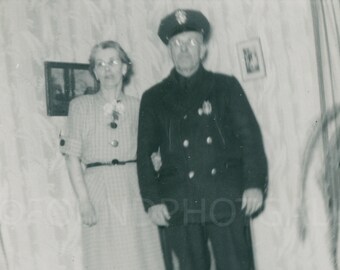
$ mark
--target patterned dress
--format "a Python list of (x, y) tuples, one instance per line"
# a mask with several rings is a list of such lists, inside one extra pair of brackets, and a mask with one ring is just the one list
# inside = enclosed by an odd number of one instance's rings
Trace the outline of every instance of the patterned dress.
[[(157, 227), (151, 223), (142, 206), (137, 176), (136, 163), (127, 163), (126, 165), (106, 166), (101, 166), (84, 169), (84, 177), (91, 200), (95, 208), (98, 220), (97, 224), (91, 227), (83, 225), (83, 250), (85, 270), (160, 270), (164, 268)], [(84, 164), (96, 162), (106, 162), (116, 159), (123, 161), (136, 159), (139, 101), (135, 98), (123, 94), (121, 100), (124, 107), (124, 111), (117, 121), (118, 126), (114, 129), (110, 128), (111, 116), (107, 111), (107, 102), (99, 93), (92, 95), (81, 96), (71, 101), (68, 118), (67, 135), (65, 139), (65, 144), (62, 148), (63, 153), (79, 157)]]

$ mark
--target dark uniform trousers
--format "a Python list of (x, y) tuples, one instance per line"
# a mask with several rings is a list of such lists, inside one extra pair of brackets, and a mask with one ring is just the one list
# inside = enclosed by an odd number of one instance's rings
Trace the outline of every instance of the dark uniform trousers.
[[(185, 225), (176, 225), (160, 228), (160, 236), (162, 240), (162, 246), (167, 270), (174, 270), (174, 255), (177, 259), (181, 270), (210, 270), (210, 266), (213, 260), (217, 270), (253, 270), (253, 257), (250, 238), (249, 220), (240, 214), (233, 219), (219, 221), (219, 223), (214, 222), (206, 223), (196, 223)], [(209, 257), (209, 253), (208, 240), (211, 244), (211, 252)]]

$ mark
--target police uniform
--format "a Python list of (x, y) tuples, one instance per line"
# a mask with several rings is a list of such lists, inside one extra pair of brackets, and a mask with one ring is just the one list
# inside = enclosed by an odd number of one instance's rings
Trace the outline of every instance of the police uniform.
[[(179, 260), (182, 270), (196, 269), (209, 269), (210, 260), (206, 242), (210, 239), (213, 248), (215, 260), (219, 269), (241, 270), (251, 269), (252, 261), (248, 222), (241, 210), (241, 202), (243, 191), (248, 188), (266, 189), (267, 165), (260, 129), (242, 87), (234, 77), (210, 72), (200, 66), (196, 73), (189, 78), (182, 77), (174, 68), (168, 77), (144, 93), (141, 101), (139, 125), (137, 161), (140, 187), (146, 211), (152, 205), (164, 203), (167, 207), (171, 216), (169, 227), (161, 229), (163, 248), (168, 269), (172, 269), (170, 255), (175, 253)], [(162, 21), (158, 35), (166, 45), (173, 35), (185, 31), (200, 31), (206, 41), (209, 34), (209, 23), (200, 12), (189, 10), (180, 10), (171, 14)], [(155, 173), (150, 157), (160, 147), (162, 166), (158, 174)]]

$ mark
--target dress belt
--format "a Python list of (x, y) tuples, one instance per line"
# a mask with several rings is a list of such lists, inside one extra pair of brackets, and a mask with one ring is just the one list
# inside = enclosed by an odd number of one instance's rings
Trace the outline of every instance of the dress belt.
[(137, 161), (135, 160), (131, 160), (121, 161), (117, 159), (113, 159), (112, 161), (108, 162), (98, 162), (90, 163), (86, 165), (86, 168), (96, 167), (98, 166), (102, 166), (119, 165), (124, 165), (128, 163), (132, 163)]

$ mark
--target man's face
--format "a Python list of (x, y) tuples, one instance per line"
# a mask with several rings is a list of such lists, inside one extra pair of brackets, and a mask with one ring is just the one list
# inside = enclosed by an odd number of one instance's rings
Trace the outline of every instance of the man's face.
[(204, 56), (206, 51), (206, 47), (203, 41), (203, 37), (200, 33), (193, 31), (179, 33), (172, 37), (169, 42), (168, 46), (170, 53), (172, 59), (177, 72), (185, 77), (190, 77), (198, 68), (200, 64), (201, 60)]

